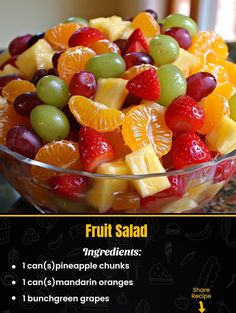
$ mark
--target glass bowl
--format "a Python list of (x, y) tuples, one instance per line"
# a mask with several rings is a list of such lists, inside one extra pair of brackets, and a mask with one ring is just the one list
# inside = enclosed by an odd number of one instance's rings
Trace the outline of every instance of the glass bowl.
[[(135, 213), (140, 214), (146, 213), (150, 214), (154, 213), (188, 213), (199, 212), (218, 192), (235, 173), (236, 167), (236, 150), (224, 156), (209, 162), (201, 164), (181, 170), (169, 171), (165, 173), (161, 173), (141, 175), (105, 175), (80, 171), (69, 170), (56, 167), (26, 158), (9, 150), (6, 146), (0, 145), (0, 170), (13, 187), (32, 205), (43, 213), (78, 213), (76, 214), (113, 213)], [(89, 181), (89, 188), (75, 197), (64, 196), (60, 195), (49, 187), (47, 181), (39, 179), (34, 176), (35, 171), (46, 174), (46, 176), (63, 175), (70, 174), (75, 175), (86, 176)], [(146, 181), (155, 178), (152, 182), (156, 184), (160, 183), (164, 176), (170, 178), (179, 185), (175, 191), (171, 190), (167, 190), (142, 199), (135, 189), (135, 184), (142, 184)]]

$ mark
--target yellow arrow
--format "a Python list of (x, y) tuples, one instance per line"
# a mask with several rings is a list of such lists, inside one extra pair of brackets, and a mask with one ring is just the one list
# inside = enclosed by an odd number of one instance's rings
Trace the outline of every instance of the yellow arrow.
[(199, 302), (200, 308), (197, 310), (201, 311), (199, 312), (202, 313), (207, 309), (205, 309), (202, 301)]

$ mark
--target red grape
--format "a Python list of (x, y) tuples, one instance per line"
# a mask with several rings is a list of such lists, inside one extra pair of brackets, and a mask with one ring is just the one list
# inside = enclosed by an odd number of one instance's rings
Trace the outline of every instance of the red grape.
[(146, 64), (154, 64), (154, 62), (153, 58), (149, 55), (143, 52), (132, 52), (125, 55), (124, 58), (126, 65), (126, 69), (130, 69), (129, 68), (137, 65)]
[(36, 92), (27, 92), (20, 95), (15, 99), (14, 104), (15, 111), (19, 114), (23, 116), (30, 116), (32, 109), (38, 105), (42, 104), (42, 100), (39, 99)]
[(37, 135), (32, 131), (26, 127), (24, 126), (19, 125), (12, 127), (8, 132), (6, 138), (6, 145), (9, 149), (26, 157), (33, 159), (35, 156), (39, 148), (42, 147), (42, 142), (38, 135)]
[(170, 28), (163, 33), (166, 35), (168, 35), (174, 38), (178, 43), (180, 47), (187, 50), (191, 45), (192, 44), (192, 40), (190, 35), (187, 29), (178, 27), (173, 27), (171, 28)]
[(92, 97), (95, 93), (97, 89), (97, 84), (95, 76), (91, 73), (86, 71), (81, 71), (77, 73), (72, 77), (72, 78), (69, 85), (69, 88), (71, 95), (80, 95), (88, 98)]
[(217, 82), (214, 76), (211, 74), (207, 72), (199, 72), (197, 73), (192, 75), (187, 78), (187, 90), (186, 94), (194, 99), (198, 102), (202, 99), (210, 94), (216, 88)]
[(28, 43), (32, 36), (31, 34), (27, 34), (19, 37), (17, 37), (11, 41), (8, 48), (9, 52), (12, 56), (14, 55), (18, 55), (24, 52), (28, 47)]
[(43, 39), (45, 34), (44, 32), (40, 32), (32, 36), (30, 40), (28, 42), (28, 46), (27, 44), (28, 48), (29, 48), (35, 44), (39, 39)]
[(15, 74), (8, 74), (10, 75), (0, 76), (0, 95), (2, 95), (2, 90), (5, 85), (9, 82), (13, 80), (18, 80), (22, 78), (19, 75)]

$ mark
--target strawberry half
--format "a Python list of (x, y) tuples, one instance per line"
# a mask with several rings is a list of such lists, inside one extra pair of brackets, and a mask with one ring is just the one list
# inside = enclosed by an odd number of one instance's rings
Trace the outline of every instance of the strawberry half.
[(134, 52), (142, 52), (146, 53), (146, 51), (143, 46), (139, 41), (134, 41), (136, 42), (131, 43), (128, 47), (126, 51), (126, 54)]
[(144, 197), (146, 198), (141, 198), (140, 202), (142, 207), (149, 210), (152, 209), (156, 209), (160, 206), (171, 201), (176, 200), (182, 197), (185, 191), (185, 181), (183, 176), (170, 176), (168, 178), (171, 184), (171, 187), (167, 189), (157, 193), (152, 196)]
[(114, 159), (115, 155), (112, 145), (99, 133), (95, 130), (91, 128), (87, 127), (82, 127), (79, 132), (79, 149), (80, 157), (84, 170), (90, 172), (94, 172), (101, 163), (110, 161)]
[(180, 169), (190, 165), (194, 165), (210, 161), (212, 159), (211, 154), (208, 148), (205, 144), (200, 138), (199, 136), (194, 133), (190, 132), (185, 132), (181, 133), (178, 133), (174, 139), (171, 152), (173, 165), (176, 169)]
[[(147, 42), (140, 28), (136, 28), (133, 32), (128, 39), (127, 47), (126, 49), (126, 53), (133, 52), (149, 52), (149, 47)], [(129, 51), (131, 47), (132, 46), (134, 47), (132, 48), (133, 50), (135, 46), (137, 50)]]
[(97, 29), (90, 27), (81, 27), (75, 31), (69, 39), (68, 43), (69, 47), (82, 46), (88, 46), (92, 43), (102, 39), (107, 39), (105, 35)]
[(186, 131), (196, 132), (203, 126), (205, 119), (205, 114), (202, 106), (197, 103), (194, 99), (188, 96), (184, 95), (174, 99), (168, 107), (165, 113), (165, 118), (167, 126), (173, 131), (177, 132)]
[(158, 100), (160, 97), (160, 83), (155, 69), (151, 68), (135, 76), (135, 77), (128, 81), (126, 87), (130, 93), (134, 95), (143, 99), (154, 101)]
[(89, 186), (89, 181), (87, 177), (76, 175), (64, 174), (66, 175), (57, 175), (52, 177), (48, 180), (48, 184), (52, 191), (56, 194), (60, 196), (62, 196), (72, 200), (77, 200), (83, 197), (86, 191), (88, 190)]

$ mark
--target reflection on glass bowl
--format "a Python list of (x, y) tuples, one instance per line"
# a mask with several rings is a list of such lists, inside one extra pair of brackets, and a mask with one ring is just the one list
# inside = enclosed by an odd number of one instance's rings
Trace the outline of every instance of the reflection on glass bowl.
[[(181, 170), (170, 171), (163, 173), (140, 175), (108, 175), (63, 169), (26, 158), (9, 150), (6, 146), (0, 145), (0, 169), (2, 173), (14, 188), (31, 204), (43, 213), (79, 213), (87, 214), (96, 213), (138, 213), (180, 213), (199, 212), (216, 194), (235, 173), (236, 165), (236, 150), (218, 159)], [(77, 175), (85, 177), (89, 180), (89, 188), (72, 198), (58, 194), (49, 186), (47, 181), (40, 180), (35, 177), (33, 168), (38, 171), (50, 173), (50, 176), (59, 175)], [(181, 188), (175, 192), (167, 191), (161, 192), (149, 197), (141, 198), (134, 186), (138, 181), (141, 182), (154, 177), (173, 179), (181, 183)]]

